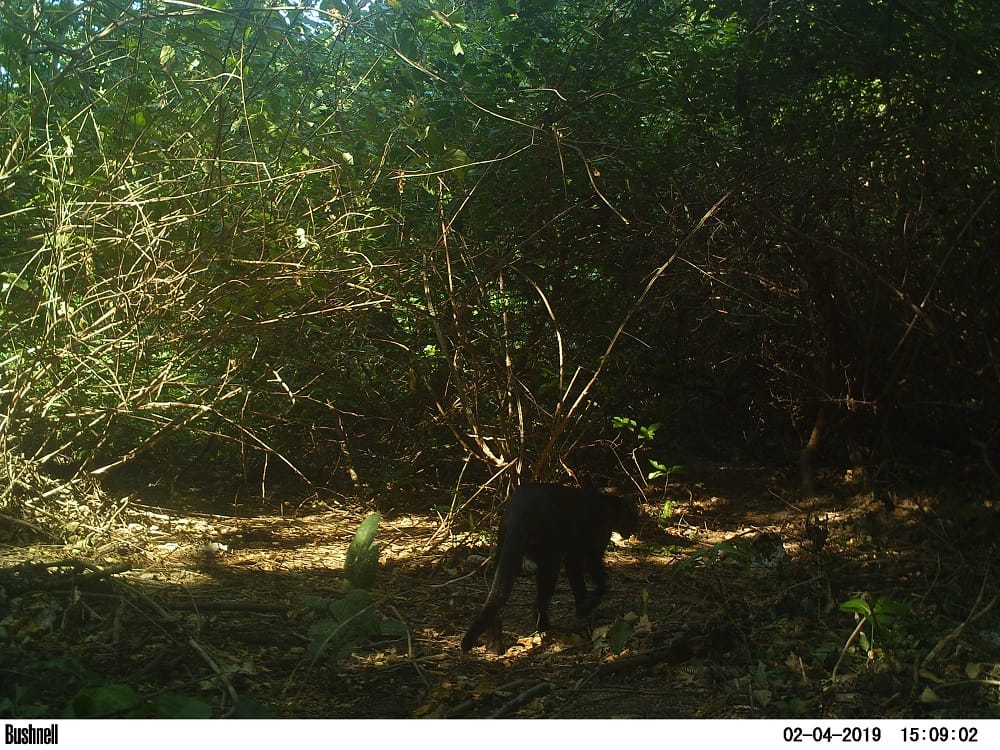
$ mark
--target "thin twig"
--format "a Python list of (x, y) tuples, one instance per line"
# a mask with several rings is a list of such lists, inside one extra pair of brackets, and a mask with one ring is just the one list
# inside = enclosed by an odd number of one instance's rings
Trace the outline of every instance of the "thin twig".
[(989, 577), (988, 573), (984, 578), (977, 596), (965, 621), (959, 624), (953, 631), (942, 638), (921, 661), (920, 668), (924, 669), (944, 649), (946, 645), (958, 639), (966, 627), (990, 611), (996, 604), (999, 596), (995, 596), (988, 604), (977, 612), (977, 608), (983, 597)]
[(537, 697), (547, 694), (552, 688), (552, 684), (548, 682), (542, 682), (525, 691), (501, 706), (498, 710), (491, 714), (489, 718), (500, 718), (518, 709), (527, 704)]
[(831, 676), (831, 683), (835, 683), (838, 670), (845, 656), (847, 651), (851, 644), (861, 631), (867, 621), (867, 617), (862, 617), (854, 630), (845, 643), (840, 655), (833, 669)]

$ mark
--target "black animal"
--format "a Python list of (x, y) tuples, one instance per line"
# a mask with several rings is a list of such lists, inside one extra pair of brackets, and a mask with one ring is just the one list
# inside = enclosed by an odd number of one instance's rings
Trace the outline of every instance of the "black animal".
[[(497, 546), (494, 558), (495, 573), (486, 603), (467, 631), (461, 643), (463, 651), (471, 650), (485, 631), (489, 647), (496, 653), (503, 653), (501, 612), (510, 595), (516, 577), (522, 569), (522, 556), (536, 563), (536, 596), (537, 630), (544, 631), (549, 627), (548, 606), (559, 575), (560, 563), (564, 565), (576, 605), (576, 614), (584, 618), (596, 608), (608, 588), (603, 559), (612, 531), (628, 536), (635, 532), (638, 522), (638, 510), (635, 503), (595, 491), (571, 488), (553, 484), (530, 484), (519, 487), (510, 497), (499, 528)], [(588, 591), (584, 575), (590, 576), (596, 587)]]

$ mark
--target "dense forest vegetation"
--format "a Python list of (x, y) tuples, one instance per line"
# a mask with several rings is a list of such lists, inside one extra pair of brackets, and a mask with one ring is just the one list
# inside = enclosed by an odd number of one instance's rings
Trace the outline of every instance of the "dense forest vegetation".
[(419, 0), (275, 2), (268, 0), (0, 0), (0, 512), (8, 541), (34, 532), (93, 553), (128, 518), (122, 493), (153, 485), (194, 488), (224, 504), (260, 509), (309, 497), (337, 498), (345, 507), (442, 515), (452, 533), (473, 530), (514, 482), (530, 480), (613, 483), (668, 517), (664, 486), (699, 482), (698, 465), (762, 466), (790, 497), (899, 509), (898, 497), (948, 488), (949, 513), (982, 533), (982, 568), (953, 570), (974, 590), (951, 615), (972, 621), (996, 593), (993, 532), (1000, 475), (1000, 85), (1000, 8), (990, 0), (850, 0), (838, 3), (760, 0)]

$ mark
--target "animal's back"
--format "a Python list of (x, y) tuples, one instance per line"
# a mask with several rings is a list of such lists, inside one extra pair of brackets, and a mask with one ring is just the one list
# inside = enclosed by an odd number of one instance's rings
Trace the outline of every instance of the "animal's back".
[(532, 560), (543, 551), (550, 552), (555, 548), (562, 554), (580, 548), (592, 549), (597, 545), (605, 546), (612, 531), (617, 530), (625, 537), (634, 531), (637, 514), (632, 503), (617, 497), (591, 490), (566, 487), (559, 484), (524, 484), (510, 496), (502, 523), (503, 534), (515, 529), (524, 535), (524, 552)]

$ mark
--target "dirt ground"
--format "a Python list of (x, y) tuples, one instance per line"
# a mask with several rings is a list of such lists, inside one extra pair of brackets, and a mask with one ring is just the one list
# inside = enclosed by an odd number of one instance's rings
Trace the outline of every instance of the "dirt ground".
[[(458, 641), (487, 594), (484, 563), (493, 531), (488, 518), (476, 532), (455, 533), (434, 514), (401, 513), (382, 501), (380, 569), (371, 593), (380, 617), (405, 624), (396, 634), (361, 639), (346, 653), (310, 652), (310, 629), (320, 618), (315, 599), (341, 599), (346, 548), (366, 512), (318, 495), (285, 504), (278, 513), (258, 504), (208, 512), (204, 493), (138, 491), (113, 501), (103, 548), (39, 543), (31, 529), (7, 523), (0, 549), (0, 646), (4, 676), (5, 715), (61, 712), (86, 685), (127, 685), (143, 704), (158, 695), (186, 696), (212, 706), (213, 715), (234, 715), (234, 705), (251, 706), (250, 714), (284, 717), (564, 717), (723, 718), (1000, 717), (1000, 616), (996, 557), (997, 505), (985, 493), (974, 502), (951, 503), (939, 494), (830, 492), (804, 502), (785, 477), (763, 468), (713, 465), (687, 469), (662, 495), (646, 498), (640, 531), (608, 552), (612, 591), (590, 624), (575, 622), (567, 583), (561, 579), (552, 607), (554, 632), (532, 634), (533, 580), (520, 578), (505, 612), (506, 655), (494, 656), (481, 647), (463, 655)], [(866, 605), (871, 613), (863, 622), (855, 612)], [(621, 653), (608, 646), (621, 635)]]

